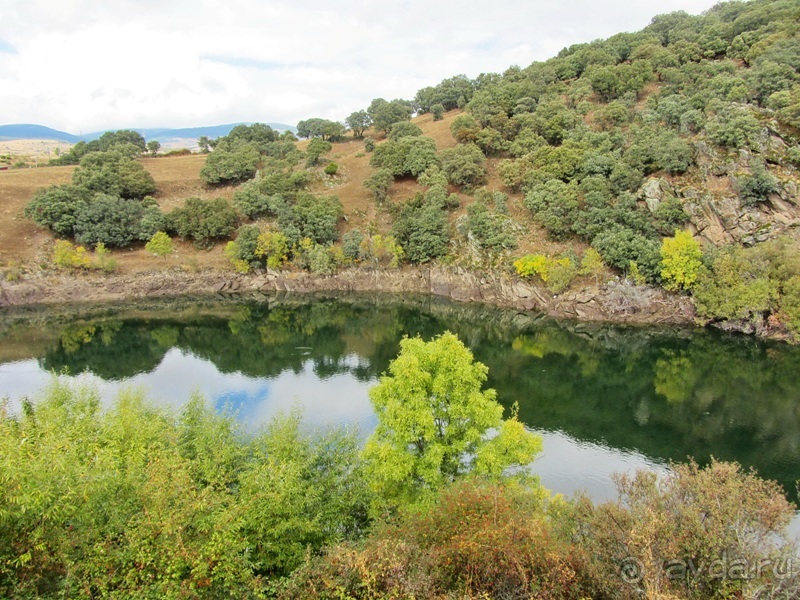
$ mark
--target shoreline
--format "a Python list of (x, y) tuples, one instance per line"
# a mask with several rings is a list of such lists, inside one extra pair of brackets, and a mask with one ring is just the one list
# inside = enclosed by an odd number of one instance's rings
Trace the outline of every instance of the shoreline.
[(490, 273), (456, 267), (429, 266), (403, 269), (379, 269), (349, 268), (332, 275), (317, 275), (289, 270), (250, 274), (238, 274), (230, 271), (208, 270), (189, 272), (179, 269), (159, 270), (130, 274), (74, 273), (46, 273), (24, 276), (17, 281), (0, 281), (0, 309), (69, 303), (95, 303), (192, 295), (203, 296), (284, 292), (297, 293), (332, 292), (415, 294), (438, 296), (459, 302), (472, 302), (524, 311), (537, 311), (557, 319), (628, 324), (696, 325), (697, 315), (690, 299), (655, 288), (629, 285), (617, 280), (567, 291), (556, 295), (545, 288), (504, 274)]

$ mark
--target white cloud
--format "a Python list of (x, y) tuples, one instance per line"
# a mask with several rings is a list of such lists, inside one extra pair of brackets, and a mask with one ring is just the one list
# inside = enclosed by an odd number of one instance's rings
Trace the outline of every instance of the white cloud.
[(29, 0), (9, 2), (0, 26), (0, 46), (14, 51), (0, 51), (0, 99), (4, 122), (35, 122), (75, 132), (134, 126), (191, 126), (244, 120), (279, 121), (291, 124), (312, 116), (340, 119), (365, 106), (375, 97), (413, 97), (415, 90), (461, 72), (471, 76), (548, 58), (564, 46), (644, 27), (656, 12), (683, 10), (696, 13), (710, 7), (715, 0), (665, 0), (656, 6), (650, 2), (623, 0), (575, 0), (570, 3), (512, 0), (500, 0), (490, 3), (467, 0), (457, 4), (422, 2), (418, 0), (352, 1), (333, 4), (319, 0), (274, 1), (230, 0), (224, 4), (207, 0), (128, 0), (108, 2), (97, 0)]

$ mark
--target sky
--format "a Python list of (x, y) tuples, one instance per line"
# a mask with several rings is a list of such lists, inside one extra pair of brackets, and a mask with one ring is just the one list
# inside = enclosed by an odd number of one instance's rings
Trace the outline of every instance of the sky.
[(0, 124), (34, 123), (77, 134), (118, 128), (187, 127), (258, 121), (291, 124), (314, 116), (341, 121), (354, 111), (366, 108), (374, 97), (411, 99), (419, 89), (460, 73), (473, 78), (483, 72), (502, 72), (512, 65), (524, 66), (552, 57), (565, 46), (644, 28), (656, 14), (682, 10), (696, 15), (716, 4), (716, 0), (487, 0), (434, 1), (425, 0), (129, 0), (0, 0)]

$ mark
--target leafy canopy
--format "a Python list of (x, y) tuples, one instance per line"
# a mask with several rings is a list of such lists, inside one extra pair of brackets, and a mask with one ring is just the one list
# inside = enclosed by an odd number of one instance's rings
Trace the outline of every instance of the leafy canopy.
[[(378, 419), (378, 425), (366, 444), (362, 454), (368, 479), (378, 498), (388, 503), (412, 501), (430, 491), (435, 491), (459, 477), (470, 473), (498, 478), (509, 467), (529, 464), (541, 449), (541, 439), (525, 430), (515, 416), (507, 420), (502, 419), (503, 407), (496, 401), (496, 391), (483, 388), (489, 368), (474, 359), (470, 350), (452, 333), (446, 332), (428, 343), (418, 337), (402, 339), (400, 355), (390, 363), (388, 372), (370, 392), (370, 398)], [(486, 433), (496, 429), (497, 435), (489, 439)]]

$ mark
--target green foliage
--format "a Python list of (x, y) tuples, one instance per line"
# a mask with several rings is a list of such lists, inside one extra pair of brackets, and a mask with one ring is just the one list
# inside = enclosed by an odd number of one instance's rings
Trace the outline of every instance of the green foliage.
[(605, 262), (622, 270), (626, 270), (631, 262), (635, 262), (642, 274), (648, 282), (656, 282), (660, 275), (661, 254), (658, 242), (622, 225), (617, 225), (597, 234), (592, 241), (592, 246), (599, 251)]
[(359, 246), (359, 256), (365, 261), (369, 261), (374, 267), (383, 266), (387, 266), (391, 268), (397, 268), (406, 254), (394, 236), (390, 235), (384, 236), (380, 234), (376, 234), (363, 238)]
[(366, 129), (371, 125), (371, 120), (368, 114), (365, 110), (361, 110), (352, 113), (345, 119), (345, 123), (353, 133), (353, 136), (357, 138), (362, 138)]
[(154, 179), (139, 162), (112, 148), (108, 151), (88, 153), (81, 158), (79, 167), (73, 172), (72, 180), (75, 185), (91, 192), (115, 195), (125, 198), (140, 199), (147, 195), (155, 193), (156, 189)]
[(424, 202), (418, 205), (412, 202), (404, 205), (393, 226), (393, 233), (401, 245), (408, 260), (417, 263), (423, 263), (439, 257), (446, 253), (449, 240), (449, 229), (446, 217), (442, 206)]
[(147, 149), (152, 156), (156, 156), (161, 148), (161, 143), (156, 140), (152, 140), (147, 143)]
[(144, 246), (146, 251), (156, 256), (162, 257), (166, 256), (174, 251), (174, 246), (172, 240), (169, 235), (162, 231), (157, 231)]
[(373, 152), (374, 151), (376, 146), (375, 144), (375, 140), (370, 137), (368, 137), (364, 139), (364, 148), (367, 153)]
[(734, 105), (729, 105), (720, 109), (706, 124), (706, 130), (710, 139), (717, 144), (734, 148), (749, 148), (753, 149), (757, 148), (756, 140), (761, 131), (761, 127), (758, 121), (747, 108)]
[[(429, 342), (416, 338), (403, 338), (400, 352), (378, 384), (370, 390), (370, 397), (378, 419), (377, 427), (368, 440), (362, 453), (367, 478), (379, 501), (390, 506), (412, 501), (470, 472), (499, 478), (508, 467), (527, 465), (541, 449), (541, 439), (525, 431), (515, 417), (505, 421), (494, 390), (482, 390), (488, 370), (483, 364), (474, 361), (472, 353), (449, 331)], [(488, 440), (486, 434), (491, 429), (497, 429), (497, 435)], [(513, 437), (514, 445), (506, 444)]]
[(306, 149), (307, 161), (307, 166), (312, 166), (316, 165), (320, 157), (329, 152), (332, 148), (332, 144), (328, 141), (315, 137), (310, 140)]
[[(300, 121), (297, 126), (297, 132), (300, 137), (309, 138), (319, 138), (322, 140), (338, 141), (342, 138), (346, 130), (344, 126), (339, 122), (318, 118), (311, 118), (311, 119)], [(363, 127), (361, 130), (363, 134)]]
[(754, 250), (747, 250), (737, 247), (728, 247), (719, 251), (711, 259), (710, 272), (698, 279), (693, 293), (699, 314), (704, 317), (731, 320), (761, 321), (768, 312), (774, 308), (778, 295), (778, 285), (770, 276), (770, 262), (768, 257)]
[(261, 233), (260, 229), (254, 225), (243, 225), (237, 230), (235, 239), (227, 244), (225, 249), (225, 253), (238, 272), (249, 272), (250, 269), (260, 264), (257, 253), (258, 240)]
[(77, 215), (88, 203), (90, 195), (86, 190), (70, 184), (54, 186), (38, 191), (24, 209), (25, 216), (41, 226), (47, 227), (59, 236), (69, 237), (73, 235)]
[(146, 212), (140, 201), (126, 199), (104, 194), (98, 194), (77, 213), (74, 228), (74, 234), (77, 241), (82, 244), (91, 245), (101, 243), (114, 247), (124, 247), (140, 239), (142, 218)]
[(467, 228), (469, 233), (477, 242), (480, 248), (496, 252), (515, 248), (517, 244), (511, 221), (506, 215), (491, 210), (485, 202), (476, 201), (467, 208)]
[(384, 133), (388, 133), (392, 125), (398, 122), (410, 120), (413, 110), (412, 104), (406, 100), (398, 99), (387, 101), (382, 98), (378, 98), (373, 100), (367, 110), (368, 115), (375, 129)]
[(560, 293), (565, 290), (579, 273), (579, 267), (576, 261), (567, 255), (558, 258), (550, 257), (540, 254), (523, 256), (514, 262), (515, 270), (520, 277), (529, 277), (536, 274), (552, 293)]
[(579, 207), (577, 186), (572, 183), (567, 184), (557, 179), (550, 179), (534, 186), (525, 195), (524, 204), (533, 214), (535, 220), (543, 226), (553, 239), (564, 239), (569, 236), (577, 220)]
[(380, 168), (362, 182), (364, 187), (371, 191), (376, 202), (380, 204), (384, 202), (388, 199), (388, 191), (394, 182), (394, 176), (392, 171), (388, 168)]
[(271, 269), (279, 269), (288, 259), (290, 250), (289, 246), (289, 242), (285, 234), (279, 231), (269, 231), (258, 234), (256, 247), (254, 251), (254, 255), (265, 260), (267, 267)]
[(338, 166), (335, 162), (331, 162), (326, 165), (324, 169), (324, 173), (329, 176), (335, 176), (338, 171)]
[(702, 252), (699, 244), (693, 237), (691, 232), (685, 230), (676, 232), (673, 238), (664, 238), (661, 248), (661, 270), (660, 275), (664, 283), (665, 290), (688, 290), (694, 286), (703, 269)]
[(254, 143), (241, 143), (235, 144), (218, 144), (214, 151), (207, 156), (206, 163), (199, 173), (202, 180), (209, 184), (220, 184), (237, 183), (254, 177), (260, 160), (259, 150)]
[(744, 205), (749, 206), (754, 206), (759, 202), (763, 202), (769, 200), (769, 195), (778, 191), (778, 180), (772, 175), (762, 166), (757, 166), (752, 169), (752, 174), (740, 176), (737, 181), (740, 196)]
[(294, 205), (288, 206), (278, 213), (278, 224), (285, 234), (290, 237), (286, 229), (293, 228), (298, 232), (300, 238), (308, 238), (317, 244), (327, 245), (338, 240), (339, 236), (337, 225), (342, 215), (342, 204), (336, 196), (330, 196), (317, 198), (308, 194), (300, 196)]
[(405, 137), (413, 137), (422, 135), (422, 130), (415, 124), (408, 121), (403, 121), (392, 124), (387, 136), (389, 140), (396, 141)]
[(270, 580), (288, 574), (310, 553), (318, 552), (324, 545), (357, 537), (364, 529), (369, 494), (359, 468), (356, 438), (340, 431), (311, 438), (302, 433), (297, 412), (276, 419), (257, 435), (244, 435), (231, 418), (218, 416), (199, 398), (192, 399), (178, 418), (149, 407), (139, 395), (125, 391), (108, 409), (102, 409), (97, 391), (86, 388), (72, 389), (56, 381), (37, 404), (28, 403), (20, 416), (0, 412), (0, 471), (2, 475), (0, 535), (0, 595), (11, 598), (60, 597), (65, 589), (74, 597), (132, 597), (153, 598), (204, 597), (264, 597), (272, 586)]
[(167, 217), (171, 228), (183, 239), (193, 239), (198, 246), (207, 247), (216, 239), (224, 238), (230, 236), (236, 228), (238, 217), (228, 201), (221, 198), (213, 199), (204, 199), (196, 197), (187, 198), (183, 207), (176, 207)]
[(342, 242), (342, 247), (344, 255), (346, 259), (353, 262), (358, 261), (361, 257), (361, 245), (365, 238), (364, 234), (359, 229), (353, 229), (344, 234)]
[(439, 121), (443, 120), (444, 116), (445, 108), (440, 102), (431, 106), (431, 111), (434, 121)]
[(403, 137), (396, 141), (389, 140), (376, 147), (370, 161), (372, 168), (387, 169), (396, 177), (401, 177), (407, 175), (417, 177), (433, 165), (438, 165), (439, 160), (436, 151), (436, 145), (433, 139), (421, 136), (414, 136), (410, 137)]
[(485, 156), (478, 146), (474, 144), (463, 144), (452, 148), (444, 149), (441, 153), (442, 169), (450, 183), (470, 190), (484, 182), (487, 174), (485, 163)]

